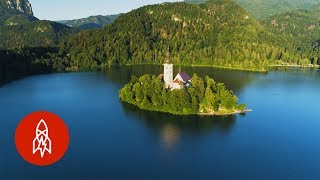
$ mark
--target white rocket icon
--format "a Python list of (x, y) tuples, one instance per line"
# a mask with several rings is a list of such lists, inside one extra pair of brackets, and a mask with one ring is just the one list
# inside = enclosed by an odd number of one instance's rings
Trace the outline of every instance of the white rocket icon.
[(37, 151), (39, 151), (42, 159), (44, 156), (45, 152), (48, 152), (50, 155), (52, 150), (51, 148), (52, 144), (52, 143), (49, 137), (49, 131), (48, 127), (46, 123), (43, 119), (41, 119), (36, 128), (36, 135), (33, 141), (33, 154), (36, 154)]

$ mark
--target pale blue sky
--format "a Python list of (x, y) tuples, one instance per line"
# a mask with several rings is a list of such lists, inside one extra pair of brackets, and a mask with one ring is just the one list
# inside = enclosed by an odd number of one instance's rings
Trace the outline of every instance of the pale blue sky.
[(65, 20), (81, 18), (86, 17), (93, 15), (105, 15), (123, 13), (127, 12), (145, 5), (152, 4), (158, 4), (164, 2), (169, 2), (182, 1), (180, 0), (29, 0), (33, 7), (34, 15), (40, 19), (53, 20)]

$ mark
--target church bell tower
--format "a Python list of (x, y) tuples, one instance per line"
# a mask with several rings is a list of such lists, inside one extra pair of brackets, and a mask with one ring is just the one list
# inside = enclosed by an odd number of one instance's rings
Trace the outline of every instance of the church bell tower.
[(173, 64), (171, 63), (170, 54), (170, 49), (168, 45), (168, 50), (166, 56), (166, 61), (164, 65), (164, 77), (165, 87), (167, 88), (171, 88), (173, 79)]

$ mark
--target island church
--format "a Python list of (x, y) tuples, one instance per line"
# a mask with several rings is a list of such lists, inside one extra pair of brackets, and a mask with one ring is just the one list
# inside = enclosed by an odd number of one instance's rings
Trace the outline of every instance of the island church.
[(191, 79), (189, 75), (185, 72), (182, 72), (180, 67), (179, 70), (179, 71), (175, 78), (173, 80), (173, 65), (170, 58), (170, 52), (168, 47), (168, 51), (166, 57), (166, 61), (164, 65), (164, 71), (163, 78), (165, 85), (166, 88), (172, 90), (185, 88), (183, 87), (189, 87), (191, 84)]

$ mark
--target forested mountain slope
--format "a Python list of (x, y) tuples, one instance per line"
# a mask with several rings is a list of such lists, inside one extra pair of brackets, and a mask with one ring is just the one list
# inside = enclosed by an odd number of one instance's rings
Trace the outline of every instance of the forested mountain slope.
[[(264, 19), (273, 15), (279, 14), (293, 10), (300, 9), (309, 9), (313, 6), (319, 3), (320, 3), (320, 0), (234, 0), (235, 2), (244, 8), (257, 19)], [(205, 0), (185, 0), (186, 2), (193, 3), (201, 3), (207, 1)]]
[(269, 32), (257, 21), (253, 18), (241, 7), (232, 1), (228, 0), (210, 0), (205, 3), (197, 5), (185, 3), (165, 3), (158, 5), (146, 6), (120, 16), (113, 24), (109, 25), (102, 29), (92, 31), (82, 32), (72, 37), (61, 44), (61, 49), (60, 56), (71, 68), (80, 69), (90, 69), (98, 67), (96, 66), (145, 63), (162, 64), (168, 44), (170, 46), (173, 62), (177, 64), (186, 65), (208, 65), (255, 69), (264, 69), (269, 62), (274, 62), (280, 59), (287, 60), (288, 57), (293, 55), (295, 48), (290, 44), (291, 40), (286, 37), (280, 36)]

